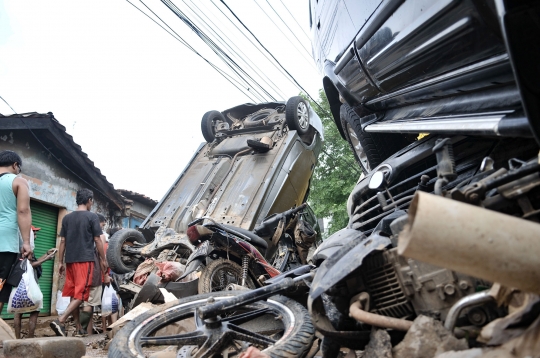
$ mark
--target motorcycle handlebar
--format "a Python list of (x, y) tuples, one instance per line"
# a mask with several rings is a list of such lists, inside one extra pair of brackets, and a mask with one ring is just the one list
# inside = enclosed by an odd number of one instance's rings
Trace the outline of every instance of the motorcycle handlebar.
[(264, 221), (260, 225), (255, 228), (253, 232), (257, 235), (261, 236), (264, 232), (272, 229), (278, 225), (279, 221), (283, 218), (287, 220), (293, 215), (306, 208), (308, 203), (304, 203), (296, 208), (293, 208), (279, 214), (275, 215)]

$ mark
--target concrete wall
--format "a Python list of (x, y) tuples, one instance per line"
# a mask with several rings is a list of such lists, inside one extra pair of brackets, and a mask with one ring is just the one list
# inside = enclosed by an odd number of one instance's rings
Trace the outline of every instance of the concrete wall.
[(135, 200), (137, 199), (131, 199), (134, 201), (132, 206), (131, 207), (132, 216), (134, 214), (138, 217), (146, 218), (153, 208), (137, 201)]
[[(81, 188), (93, 189), (95, 202), (92, 210), (103, 214), (108, 220), (109, 226), (121, 225), (121, 217), (113, 215), (119, 210), (110, 200), (86, 183), (63, 165), (46, 150), (27, 130), (5, 131), (0, 130), (0, 150), (11, 150), (17, 152), (22, 158), (22, 176), (29, 182), (31, 198), (59, 207), (59, 212), (57, 228), (57, 248), (59, 244), (59, 234), (61, 227), (61, 220), (68, 213), (76, 209), (76, 191)], [(59, 287), (58, 274), (53, 277), (51, 313), (56, 315), (56, 293)], [(58, 265), (59, 261), (57, 256), (55, 263), (54, 272), (58, 272)]]

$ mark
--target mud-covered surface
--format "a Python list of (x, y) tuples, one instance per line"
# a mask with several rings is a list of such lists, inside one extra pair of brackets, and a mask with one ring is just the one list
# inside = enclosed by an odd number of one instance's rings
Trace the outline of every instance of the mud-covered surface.
[[(107, 357), (107, 345), (110, 340), (107, 338), (106, 334), (101, 333), (97, 334), (93, 334), (86, 337), (79, 337), (86, 345), (86, 356), (95, 357)], [(50, 322), (58, 318), (55, 316), (53, 317), (39, 317), (36, 327), (35, 334), (35, 338), (55, 337), (55, 334), (49, 326)], [(23, 318), (21, 333), (22, 339), (25, 339), (28, 332), (27, 328), (28, 322), (28, 318)], [(66, 327), (68, 336), (73, 337), (75, 333), (75, 328), (71, 320)], [(101, 324), (96, 315), (94, 322), (97, 328), (101, 331)], [(13, 328), (13, 320), (6, 320), (6, 323)], [(3, 348), (0, 351), (0, 358), (4, 357)]]

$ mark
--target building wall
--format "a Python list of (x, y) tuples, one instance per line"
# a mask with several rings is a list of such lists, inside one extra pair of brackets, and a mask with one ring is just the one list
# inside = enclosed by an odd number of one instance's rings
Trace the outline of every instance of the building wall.
[[(29, 182), (31, 198), (59, 208), (57, 231), (57, 247), (59, 247), (61, 221), (66, 214), (76, 209), (76, 191), (81, 188), (93, 189), (95, 202), (92, 210), (103, 214), (108, 220), (109, 226), (120, 225), (122, 218), (114, 215), (119, 212), (115, 205), (103, 195), (79, 178), (56, 159), (26, 130), (0, 131), (0, 150), (12, 150), (18, 153), (23, 161), (22, 170), (22, 176)], [(56, 314), (56, 292), (59, 288), (57, 275), (53, 281), (52, 305), (51, 310), (52, 314)], [(55, 272), (58, 272), (58, 256), (54, 265)]]

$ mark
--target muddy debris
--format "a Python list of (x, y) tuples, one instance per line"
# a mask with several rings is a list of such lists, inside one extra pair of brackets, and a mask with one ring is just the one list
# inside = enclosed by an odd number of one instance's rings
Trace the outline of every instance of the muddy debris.
[(403, 341), (394, 347), (393, 352), (393, 358), (418, 358), (422, 357), (429, 358), (434, 357), (439, 354), (449, 351), (461, 351), (469, 348), (465, 339), (458, 339), (451, 334), (448, 330), (444, 328), (441, 322), (420, 314), (415, 320), (412, 326), (404, 337)]
[(392, 358), (392, 347), (390, 339), (390, 336), (386, 330), (373, 328), (370, 336), (370, 340), (363, 353), (362, 358)]

